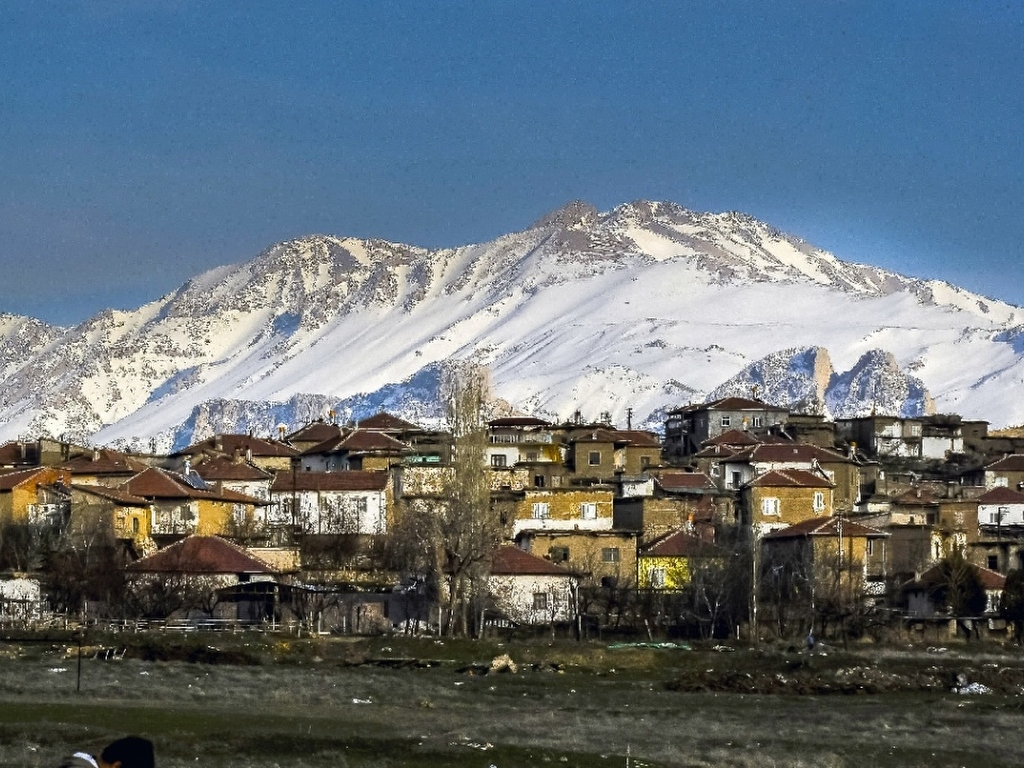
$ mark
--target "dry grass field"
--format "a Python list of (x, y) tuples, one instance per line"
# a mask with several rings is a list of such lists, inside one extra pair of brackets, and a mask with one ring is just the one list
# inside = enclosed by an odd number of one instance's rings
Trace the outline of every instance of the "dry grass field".
[[(1021, 766), (1024, 762), (1024, 659), (1001, 649), (831, 651), (809, 657), (790, 649), (695, 649), (613, 648), (607, 644), (455, 642), (405, 638), (301, 640), (254, 635), (94, 638), (87, 643), (79, 693), (75, 647), (63, 640), (0, 643), (0, 766), (49, 767), (71, 750), (92, 749), (129, 732), (154, 739), (161, 768), (240, 766), (306, 768), (325, 766), (451, 766), (511, 768), (518, 766), (801, 766), (808, 767)], [(487, 672), (491, 659), (506, 652), (516, 664), (517, 672)], [(124, 658), (92, 658), (98, 646)]]

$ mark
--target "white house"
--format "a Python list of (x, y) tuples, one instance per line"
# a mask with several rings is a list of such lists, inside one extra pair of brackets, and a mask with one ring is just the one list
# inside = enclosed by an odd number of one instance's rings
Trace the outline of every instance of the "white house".
[(384, 534), (387, 527), (386, 504), (388, 473), (383, 471), (299, 472), (279, 472), (271, 488), (272, 509), (267, 516), (271, 525), (298, 525), (305, 534)]
[(513, 546), (503, 546), (494, 551), (488, 584), (488, 589), (497, 609), (507, 618), (523, 624), (542, 625), (573, 620), (576, 615), (577, 578), (563, 567)]

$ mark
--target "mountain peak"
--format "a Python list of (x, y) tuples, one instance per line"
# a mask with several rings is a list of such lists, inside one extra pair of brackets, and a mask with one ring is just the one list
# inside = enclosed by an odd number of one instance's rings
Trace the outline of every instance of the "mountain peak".
[(596, 219), (599, 213), (596, 207), (582, 200), (574, 200), (547, 214), (531, 225), (530, 229), (535, 229), (549, 227), (567, 228), (588, 223)]

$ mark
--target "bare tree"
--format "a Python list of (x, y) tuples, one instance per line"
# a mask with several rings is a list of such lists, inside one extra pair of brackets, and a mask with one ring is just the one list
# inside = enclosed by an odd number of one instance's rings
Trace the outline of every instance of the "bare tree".
[(474, 363), (458, 363), (451, 366), (444, 377), (441, 395), (446, 410), (447, 428), (452, 438), (452, 455), (450, 466), (440, 473), (436, 493), (431, 496), (404, 500), (400, 507), (398, 518), (389, 534), (388, 550), (393, 566), (439, 588), (442, 630), (446, 634), (469, 634), (472, 620), (485, 605), (490, 557), (500, 541), (502, 531), (500, 515), (491, 502), (489, 468), (485, 462), (487, 441), (486, 422), (490, 401), (490, 388), (486, 369)]

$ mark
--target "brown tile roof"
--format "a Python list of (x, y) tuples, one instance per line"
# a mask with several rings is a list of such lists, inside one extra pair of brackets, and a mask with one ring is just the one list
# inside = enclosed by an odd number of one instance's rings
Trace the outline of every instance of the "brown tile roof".
[(721, 557), (725, 554), (722, 549), (711, 543), (684, 531), (675, 531), (664, 536), (648, 545), (638, 554), (642, 557)]
[(422, 427), (394, 416), (385, 412), (380, 412), (375, 415), (359, 421), (356, 426), (360, 429), (402, 432), (423, 431)]
[(546, 575), (571, 576), (570, 572), (563, 567), (513, 546), (501, 546), (494, 550), (490, 571), (494, 575)]
[(505, 417), (492, 420), (488, 422), (488, 426), (494, 428), (525, 427), (539, 427), (544, 428), (553, 426), (551, 422), (541, 419), (533, 417)]
[(742, 430), (732, 429), (722, 433), (717, 436), (704, 441), (701, 446), (724, 445), (736, 447), (743, 446), (751, 446), (759, 444), (761, 441), (748, 432)]
[(150, 466), (123, 453), (105, 449), (79, 455), (60, 465), (61, 468), (69, 470), (74, 475), (131, 475), (145, 470)]
[(48, 468), (42, 467), (31, 468), (9, 472), (0, 474), (0, 491), (10, 491), (19, 485), (25, 482), (31, 481), (35, 475), (48, 472)]
[(173, 454), (172, 457), (192, 456), (207, 452), (215, 452), (231, 455), (237, 451), (244, 456), (247, 451), (251, 451), (252, 456), (265, 458), (297, 456), (298, 451), (292, 447), (281, 442), (247, 435), (231, 434), (219, 434), (194, 444)]
[(664, 490), (669, 492), (678, 491), (713, 491), (717, 487), (707, 474), (696, 472), (665, 472), (656, 477), (656, 483)]
[(622, 442), (617, 438), (614, 430), (598, 428), (577, 431), (571, 435), (571, 442), (600, 442), (609, 443)]
[(614, 435), (616, 442), (623, 442), (630, 446), (643, 447), (650, 447), (661, 448), (661, 439), (656, 433), (640, 430), (613, 430), (612, 433)]
[(787, 412), (786, 408), (771, 405), (762, 401), (739, 397), (727, 397), (710, 402), (692, 404), (670, 411), (670, 413), (696, 412), (703, 410), (726, 410), (730, 411), (749, 410), (781, 412)]
[(784, 470), (772, 470), (759, 476), (748, 483), (748, 487), (794, 487), (817, 488), (831, 488), (835, 486), (827, 479), (809, 471), (797, 469), (788, 469)]
[(780, 539), (813, 536), (843, 537), (856, 538), (883, 538), (891, 535), (878, 529), (864, 525), (848, 519), (836, 516), (832, 516), (824, 518), (812, 518), (765, 535), (764, 539)]
[(191, 465), (192, 469), (206, 481), (250, 481), (269, 480), (272, 475), (247, 462), (222, 456), (208, 456)]
[(210, 494), (196, 489), (188, 485), (181, 476), (163, 469), (152, 467), (132, 477), (118, 488), (132, 495), (151, 499), (160, 498), (208, 498)]
[(715, 444), (703, 448), (694, 454), (693, 458), (726, 460), (741, 454), (745, 449), (739, 449), (724, 445)]
[(852, 463), (848, 457), (840, 453), (809, 444), (788, 442), (766, 442), (742, 450), (734, 455), (733, 459), (754, 462), (768, 462), (772, 463), (793, 462), (810, 463), (815, 460), (821, 463)]
[(194, 574), (270, 574), (274, 572), (266, 563), (251, 555), (241, 548), (215, 536), (190, 536), (127, 566), (128, 571)]
[[(204, 488), (201, 478), (193, 478), (191, 483), (184, 475), (159, 468), (150, 468), (117, 487), (124, 492), (148, 499), (202, 499), (259, 505), (267, 505), (266, 501), (241, 493), (227, 489), (216, 491), (208, 487)], [(198, 485), (192, 485), (198, 481)]]
[(980, 504), (1024, 504), (1024, 495), (1008, 488), (1002, 487), (997, 487), (977, 497), (976, 501)]
[(986, 466), (984, 469), (999, 472), (1024, 472), (1024, 454), (1010, 454)]
[[(294, 491), (382, 491), (387, 487), (388, 473), (380, 471), (301, 472), (294, 473)], [(291, 492), (293, 488), (293, 472), (280, 472), (276, 476), (270, 490), (277, 493)]]
[[(968, 563), (968, 567), (976, 572), (984, 589), (989, 590), (1002, 590), (1005, 585), (1005, 576), (990, 569)], [(943, 563), (939, 562), (922, 572), (918, 578), (911, 581), (906, 585), (921, 588), (926, 588), (931, 585), (938, 583), (943, 577), (941, 569)]]
[(10, 441), (0, 446), (0, 464), (7, 465), (30, 464), (34, 465), (39, 463), (40, 455), (38, 442), (20, 441)]
[(916, 505), (933, 505), (938, 503), (940, 499), (939, 495), (932, 489), (926, 487), (924, 488), (912, 488), (896, 496), (892, 499), (892, 503), (899, 505), (909, 506)]
[(72, 489), (91, 495), (107, 499), (123, 506), (149, 506), (149, 502), (145, 499), (141, 497), (135, 496), (119, 488), (115, 488), (86, 484), (71, 484)]
[(284, 438), (288, 442), (301, 442), (318, 443), (333, 439), (339, 439), (342, 434), (342, 429), (340, 425), (320, 421), (308, 424), (291, 433)]
[(371, 453), (399, 455), (410, 450), (409, 446), (380, 431), (358, 429), (343, 436), (339, 439), (332, 439), (311, 447), (304, 451), (302, 455), (320, 455), (338, 453)]

